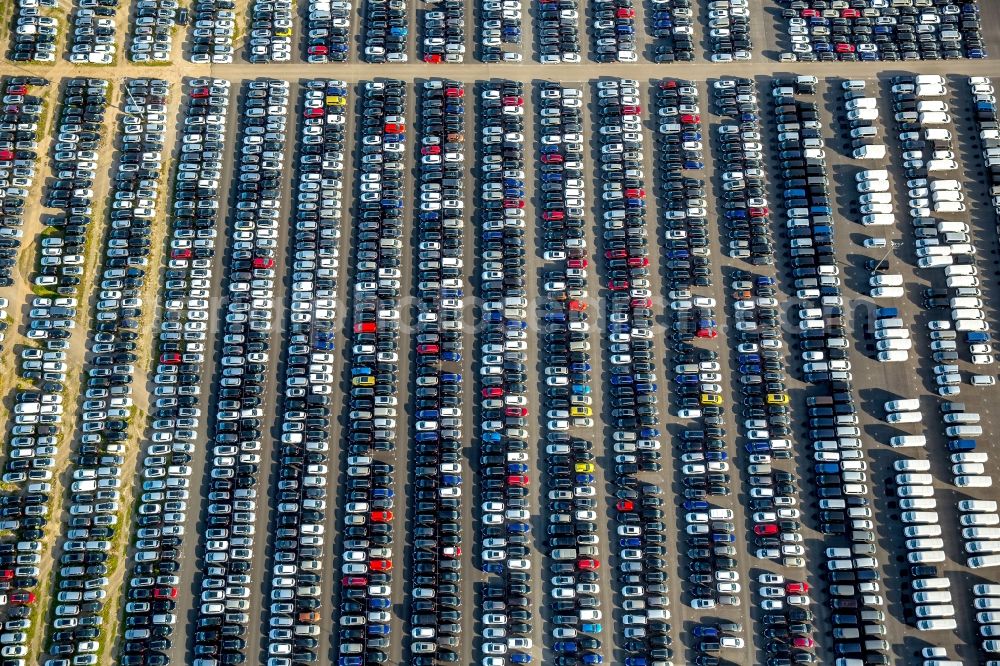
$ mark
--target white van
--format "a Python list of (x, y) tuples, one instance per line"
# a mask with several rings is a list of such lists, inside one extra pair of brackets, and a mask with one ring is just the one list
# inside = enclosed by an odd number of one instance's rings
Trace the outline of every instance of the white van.
[(907, 473), (899, 473), (895, 475), (895, 481), (899, 486), (914, 485), (922, 485), (929, 486), (933, 484), (933, 475), (926, 473), (905, 472)]
[(957, 505), (959, 511), (968, 512), (996, 512), (998, 509), (998, 502), (991, 500), (960, 500)]
[(920, 578), (914, 579), (911, 583), (911, 587), (916, 590), (949, 589), (952, 584), (949, 578), (942, 577), (936, 577), (932, 578)]
[(946, 286), (950, 288), (978, 287), (979, 283), (978, 278), (971, 276), (955, 276), (946, 278)]
[(927, 591), (920, 591), (913, 593), (912, 597), (915, 604), (944, 604), (951, 603), (952, 599), (951, 593), (946, 590), (931, 590)]
[(910, 339), (910, 334), (908, 330), (903, 328), (884, 328), (875, 330), (875, 340), (898, 339)]
[(880, 213), (878, 214), (871, 214), (863, 215), (861, 221), (864, 226), (890, 226), (895, 224), (895, 215)]
[(928, 460), (908, 459), (902, 459), (894, 462), (893, 467), (896, 472), (924, 472), (930, 470), (930, 464)]
[(941, 536), (942, 532), (940, 525), (912, 525), (904, 528), (904, 536), (907, 538), (924, 538), (937, 537)]
[(982, 427), (978, 425), (958, 425), (954, 426), (950, 426), (944, 430), (948, 438), (969, 438), (981, 436), (984, 433)]
[[(937, 618), (935, 619), (920, 619), (915, 623), (915, 627), (920, 631), (938, 631), (953, 630), (957, 628), (957, 623), (955, 619), (951, 618)], [(938, 660), (924, 660), (924, 666), (946, 666), (945, 663)]]
[(967, 558), (967, 566), (971, 568), (982, 568), (1000, 566), (1000, 555), (993, 554), (989, 555), (979, 555)]
[(926, 446), (926, 437), (921, 435), (906, 435), (902, 436), (895, 436), (890, 439), (889, 444), (893, 448), (916, 447), (921, 447)]
[(915, 615), (919, 617), (953, 617), (955, 613), (954, 605), (949, 604), (945, 604), (943, 605), (920, 605), (915, 608)]
[[(972, 589), (974, 595), (979, 596), (1000, 596), (1000, 585), (996, 584), (975, 584)], [(1000, 619), (996, 620), (991, 620), (985, 623), (991, 623), (1000, 622)]]
[(871, 276), (869, 280), (869, 287), (892, 286), (903, 286), (903, 276), (899, 274), (886, 274), (884, 275), (879, 275)]
[(945, 112), (936, 111), (934, 112), (927, 112), (919, 113), (918, 118), (918, 122), (923, 125), (945, 125), (951, 123), (951, 118), (949, 114)]
[(884, 402), (884, 408), (887, 412), (898, 411), (906, 411), (919, 410), (920, 406), (920, 400), (915, 398), (913, 399), (897, 399)]
[(901, 350), (891, 350), (889, 351), (882, 351), (878, 352), (876, 357), (879, 362), (906, 362), (908, 359), (908, 352)]
[[(918, 423), (922, 422), (922, 416), (921, 412), (894, 412), (887, 415), (886, 420), (889, 423)], [(909, 340), (891, 340), (887, 341), (882, 341), (878, 343), (880, 345), (884, 343), (893, 343), (897, 344), (904, 343), (910, 343)], [(910, 345), (903, 347), (889, 347), (892, 349), (909, 349)]]
[(905, 511), (901, 513), (900, 519), (903, 523), (914, 524), (928, 524), (935, 525), (939, 524), (939, 517), (937, 512), (933, 511)]
[(903, 298), (905, 295), (905, 289), (902, 287), (877, 287), (870, 290), (870, 296), (873, 298)]

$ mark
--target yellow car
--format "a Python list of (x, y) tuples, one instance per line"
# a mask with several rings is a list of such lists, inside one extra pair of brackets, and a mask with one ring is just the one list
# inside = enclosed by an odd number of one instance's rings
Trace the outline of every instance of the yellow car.
[(581, 417), (585, 417), (592, 416), (593, 413), (591, 407), (587, 406), (572, 406), (570, 410), (571, 416)]
[(588, 462), (579, 462), (575, 464), (575, 471), (578, 473), (593, 473), (595, 470), (595, 464)]
[(789, 404), (789, 398), (787, 394), (781, 393), (772, 393), (766, 395), (766, 400), (767, 404), (784, 405)]
[(365, 376), (358, 376), (353, 378), (352, 382), (353, 386), (375, 386), (375, 380), (374, 376), (367, 375)]
[(723, 405), (723, 400), (721, 395), (714, 394), (710, 394), (702, 393), (699, 400), (700, 404), (705, 405)]
[(282, 37), (289, 37), (293, 34), (291, 28), (280, 28), (275, 31), (275, 36)]
[(330, 106), (346, 106), (346, 100), (343, 96), (329, 95), (326, 98), (326, 104)]

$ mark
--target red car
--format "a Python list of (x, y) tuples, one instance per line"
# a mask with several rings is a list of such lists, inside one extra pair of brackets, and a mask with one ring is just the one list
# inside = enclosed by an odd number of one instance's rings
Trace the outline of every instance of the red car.
[(820, 12), (815, 9), (803, 9), (801, 12), (801, 16), (805, 18), (814, 17), (820, 17)]
[(452, 87), (446, 89), (445, 94), (448, 97), (464, 97), (464, 89)]
[(437, 64), (442, 62), (442, 58), (440, 54), (426, 54), (423, 58), (424, 61), (428, 63)]
[(308, 48), (308, 54), (313, 55), (327, 55), (329, 52), (329, 48), (325, 45), (313, 45)]
[(160, 359), (160, 363), (175, 365), (181, 363), (181, 354), (174, 352), (170, 353), (165, 353), (161, 355)]
[(650, 264), (648, 258), (644, 257), (629, 257), (627, 263), (630, 268), (635, 267), (646, 267)]
[(367, 585), (367, 578), (358, 576), (346, 576), (342, 578), (342, 585), (349, 587), (363, 587)]
[(8, 161), (13, 159), (14, 155), (13, 151), (9, 150), (0, 150), (0, 160)]
[(630, 511), (634, 510), (634, 503), (630, 500), (621, 499), (617, 502), (616, 507), (618, 511)]
[(786, 584), (786, 591), (790, 594), (804, 594), (809, 591), (809, 587), (807, 583), (803, 582), (791, 582)]
[(773, 524), (759, 524), (754, 526), (753, 530), (756, 535), (761, 536), (765, 536), (774, 535), (778, 533), (778, 529), (777, 525)]
[(541, 162), (544, 164), (550, 164), (561, 163), (565, 160), (562, 155), (557, 153), (553, 153), (549, 154), (543, 154), (541, 157)]
[(304, 118), (318, 118), (324, 116), (324, 110), (320, 108), (307, 108), (303, 113)]
[(860, 18), (860, 13), (858, 9), (853, 9), (847, 8), (849, 9), (842, 9), (841, 14), (842, 18)]
[(441, 153), (441, 146), (432, 145), (421, 148), (421, 155), (437, 155)]
[(855, 48), (853, 44), (839, 43), (835, 45), (835, 52), (840, 53), (851, 53), (855, 52)]
[(0, 580), (9, 580), (13, 579), (14, 575), (14, 571), (9, 569), (0, 570)]
[(622, 110), (622, 114), (632, 114), (636, 115), (641, 114), (641, 105), (623, 105)]
[(508, 209), (523, 209), (525, 205), (524, 201), (520, 199), (505, 199), (503, 202), (503, 208)]
[(371, 513), (371, 518), (372, 522), (381, 523), (387, 523), (392, 521), (393, 517), (393, 513), (390, 511), (376, 511)]
[(631, 18), (635, 18), (635, 13), (633, 9), (629, 8), (619, 8), (616, 12), (616, 18), (622, 19)]
[(449, 558), (453, 559), (459, 557), (462, 553), (461, 547), (456, 546), (449, 546), (442, 548), (441, 553), (443, 557)]
[(372, 322), (362, 322), (354, 325), (353, 329), (355, 333), (374, 333), (376, 330), (376, 325)]
[(651, 299), (647, 298), (634, 298), (630, 300), (630, 308), (648, 308), (652, 307), (652, 303)]
[(417, 352), (420, 354), (434, 354), (439, 352), (439, 346), (436, 344), (421, 344), (417, 346)]
[(487, 387), (482, 389), (482, 393), (483, 397), (487, 398), (491, 398), (502, 397), (504, 393), (503, 389), (498, 387)]
[(811, 648), (815, 646), (815, 642), (812, 638), (808, 637), (803, 637), (799, 636), (792, 639), (792, 643), (793, 647), (800, 648)]
[(10, 595), (10, 602), (15, 605), (26, 605), (34, 603), (36, 600), (35, 594), (31, 592), (22, 591), (20, 592), (15, 592)]
[(274, 267), (275, 263), (274, 259), (269, 257), (256, 257), (253, 261), (253, 269), (269, 269)]
[(586, 310), (588, 306), (586, 303), (579, 301), (575, 300), (571, 300), (568, 304), (569, 311), (574, 311), (581, 312)]
[(386, 572), (391, 571), (393, 567), (391, 560), (385, 559), (377, 559), (369, 561), (369, 565), (370, 569), (374, 571), (379, 571)]
[(624, 258), (628, 256), (626, 250), (622, 249), (616, 249), (614, 250), (607, 250), (605, 253), (605, 258), (611, 259)]
[(528, 414), (528, 409), (524, 407), (509, 406), (505, 408), (505, 415), (511, 417), (526, 417)]
[(167, 588), (156, 588), (154, 591), (154, 598), (159, 599), (175, 599), (177, 596), (177, 589), (173, 587), (169, 587)]
[(396, 134), (406, 132), (405, 124), (401, 123), (387, 123), (384, 127), (384, 132), (392, 134)]
[(618, 291), (625, 290), (629, 289), (629, 282), (626, 280), (610, 280), (608, 286), (608, 288), (614, 291)]
[(680, 118), (681, 123), (700, 123), (700, 115), (696, 114), (683, 114)]
[(698, 329), (696, 332), (696, 337), (703, 338), (712, 339), (716, 338), (718, 334), (715, 329)]
[(7, 94), (16, 95), (22, 95), (27, 93), (27, 86), (20, 84), (12, 84), (7, 87)]
[(675, 89), (678, 85), (677, 81), (672, 79), (668, 79), (660, 82), (660, 89)]
[(526, 475), (509, 475), (507, 478), (507, 484), (512, 486), (519, 487), (527, 487), (529, 484), (529, 477)]
[(206, 86), (201, 88), (197, 88), (191, 92), (191, 97), (196, 98), (206, 98), (210, 96), (210, 90)]
[(562, 211), (547, 211), (542, 214), (542, 220), (550, 221), (563, 220), (566, 214)]
[(589, 264), (587, 259), (583, 258), (584, 259), (571, 259), (567, 260), (567, 268), (581, 269), (586, 268)]
[(190, 259), (193, 255), (193, 251), (189, 248), (174, 248), (171, 252), (171, 258), (176, 259)]
[(502, 101), (504, 106), (512, 106), (510, 105), (518, 106), (522, 106), (524, 102), (523, 97), (515, 96), (505, 96)]
[(644, 198), (646, 195), (645, 190), (640, 188), (629, 188), (625, 190), (625, 196), (628, 198)]
[(577, 561), (577, 565), (578, 569), (586, 571), (593, 571), (599, 568), (600, 564), (599, 560), (595, 559), (582, 559)]

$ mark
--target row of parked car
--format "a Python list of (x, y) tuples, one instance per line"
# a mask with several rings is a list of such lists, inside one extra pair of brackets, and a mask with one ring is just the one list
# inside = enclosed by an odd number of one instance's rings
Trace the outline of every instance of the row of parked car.
[(480, 567), (491, 575), (482, 590), (480, 620), (484, 626), (483, 666), (530, 663), (531, 632), (534, 619), (530, 598), (532, 594), (529, 488), (527, 356), (528, 352), (525, 230), (524, 85), (507, 79), (485, 82), (480, 99), (480, 138), (483, 149), (480, 199), (483, 210), (480, 229), (482, 259), (479, 286), (483, 306), (481, 311), (479, 375), (482, 441), (476, 470), (480, 480), (482, 506)]
[(483, 0), (481, 7), (482, 24), (480, 34), (480, 60), (487, 63), (508, 62), (521, 62), (520, 46), (522, 41), (522, 7), (520, 2), (506, 3), (493, 0)]
[(714, 0), (709, 3), (708, 26), (708, 42), (712, 62), (749, 61), (752, 57), (753, 46), (750, 37), (750, 14), (747, 0)]
[(791, 50), (782, 53), (780, 58), (785, 61), (885, 61), (983, 58), (987, 56), (982, 37), (979, 4), (974, 0), (959, 2), (948, 0), (857, 0), (829, 3), (824, 0), (780, 0), (785, 8), (781, 14), (787, 22)]
[[(143, 314), (141, 292), (148, 263), (153, 207), (138, 197), (156, 198), (166, 126), (162, 107), (168, 94), (167, 83), (160, 80), (132, 79), (124, 83), (121, 149), (110, 208), (111, 220), (103, 260), (103, 272), (90, 341), (91, 356), (85, 365), (87, 380), (79, 426), (79, 446), (72, 459), (68, 522), (53, 603), (54, 629), (47, 649), (53, 664), (68, 665), (71, 660), (95, 664), (101, 640), (100, 630), (88, 627), (78, 632), (80, 616), (99, 616), (108, 593), (109, 577), (104, 562), (110, 557), (111, 539), (123, 507), (121, 493), (127, 424), (132, 412), (131, 383), (138, 357), (133, 352)], [(22, 351), (22, 368), (33, 368), (47, 390), (60, 390), (66, 375), (66, 339), (46, 340), (47, 351), (31, 347)], [(56, 288), (63, 298), (35, 297), (31, 316), (37, 321), (76, 317), (76, 284)], [(66, 85), (64, 102), (72, 108), (74, 97), (100, 117), (108, 100), (109, 82), (101, 80), (76, 80)], [(70, 152), (84, 142), (64, 110), (57, 151)], [(82, 255), (86, 225), (79, 226), (79, 236), (63, 235), (60, 250)], [(90, 198), (85, 191), (90, 183), (73, 181), (71, 197)], [(137, 172), (129, 170), (141, 165), (150, 169), (156, 176), (141, 183)], [(47, 410), (43, 401), (23, 411), (40, 415)], [(95, 117), (96, 126), (92, 149), (99, 150), (101, 127)], [(158, 126), (145, 130), (149, 113)], [(65, 245), (71, 237), (76, 239), (73, 248)], [(126, 274), (134, 276), (126, 286)]]
[(313, 64), (332, 62), (346, 62), (349, 48), (350, 18), (353, 10), (351, 3), (344, 0), (309, 0), (307, 19), (308, 39), (306, 43), (306, 61)]
[[(193, 6), (194, 20), (190, 43), (190, 62), (202, 64), (227, 64), (233, 62), (233, 38), (235, 34), (236, 5), (234, 0), (196, 0)], [(163, 21), (164, 28), (170, 25), (170, 19), (156, 19), (157, 23)]]
[[(780, 562), (785, 568), (805, 568), (805, 563), (801, 527), (800, 496), (787, 471), (779, 469), (778, 460), (791, 460), (789, 396), (783, 385), (784, 369), (783, 353), (773, 346), (763, 346), (764, 338), (750, 342), (742, 342), (734, 351), (741, 375), (742, 413), (747, 453), (745, 467), (750, 483), (748, 505), (757, 557)], [(808, 583), (788, 580), (783, 575), (767, 571), (757, 574), (756, 602), (766, 613), (762, 619), (764, 626), (764, 646), (770, 666), (816, 662), (812, 604)], [(765, 311), (775, 300), (774, 278), (737, 271), (731, 274), (734, 312), (754, 312), (759, 308)], [(741, 321), (754, 321), (764, 330), (770, 330), (770, 324), (748, 317)], [(772, 447), (770, 451), (757, 451), (763, 441)], [(762, 378), (775, 385), (766, 388), (761, 386)]]
[(635, 13), (633, 0), (595, 0), (592, 6), (593, 16), (593, 31), (595, 58), (598, 62), (637, 62), (636, 44)]
[[(142, 454), (141, 495), (133, 528), (136, 550), (131, 563), (131, 575), (125, 583), (125, 614), (121, 664), (166, 664), (176, 621), (176, 600), (191, 489), (190, 480), (201, 413), (199, 406), (207, 341), (207, 317), (218, 209), (218, 195), (230, 84), (222, 79), (192, 80), (185, 93), (180, 138), (182, 149), (174, 184), (174, 208), (171, 216), (170, 249), (161, 304), (163, 313), (155, 343), (157, 363), (150, 413), (152, 435)], [(131, 130), (140, 134), (160, 128), (161, 120), (147, 112)], [(122, 353), (134, 348), (134, 340), (101, 340), (102, 349)], [(110, 278), (133, 286), (137, 276), (127, 270)], [(143, 167), (134, 173), (141, 185), (154, 174)], [(107, 390), (110, 406), (121, 400), (113, 386)], [(125, 433), (113, 433), (116, 439)]]
[[(45, 381), (43, 390), (19, 390), (14, 395), (2, 482), (8, 487), (0, 499), (0, 526), (7, 535), (0, 547), (0, 598), (7, 608), (3, 628), (8, 639), (0, 648), (0, 656), (13, 660), (27, 655), (29, 649), (26, 629), (31, 628), (30, 607), (37, 599), (32, 590), (38, 587), (43, 548), (44, 528), (48, 522), (56, 455), (63, 410), (63, 382)], [(4, 287), (13, 284), (11, 275), (21, 243), (24, 208), (34, 179), (37, 155), (38, 122), (42, 106), (34, 88), (49, 85), (45, 78), (23, 77), (5, 77), (3, 84), (6, 121), (10, 123), (0, 140), (0, 167), (4, 174), (0, 200), (3, 215), (0, 239)], [(46, 354), (64, 354), (69, 343), (62, 337), (45, 342), (45, 349), (24, 347), (21, 351), (22, 360), (16, 369), (21, 380), (40, 381), (42, 360)], [(3, 314), (7, 316), (8, 298), (2, 300)], [(64, 370), (59, 366), (53, 366), (53, 371)], [(62, 362), (53, 357), (51, 363)]]
[(621, 618), (620, 647), (626, 651), (625, 662), (631, 666), (670, 664), (673, 657), (669, 603), (667, 543), (663, 488), (639, 475), (661, 473), (659, 415), (657, 403), (657, 375), (653, 344), (648, 232), (645, 219), (647, 194), (644, 188), (642, 114), (638, 80), (610, 78), (596, 83), (597, 125), (600, 147), (600, 166), (603, 260), (607, 278), (607, 329), (611, 346), (607, 392), (613, 398), (610, 421), (615, 454), (613, 482), (616, 500), (614, 522), (618, 543), (614, 557), (616, 585), (621, 591), (627, 612)]
[[(271, 567), (268, 643), (269, 666), (289, 666), (295, 661), (317, 661), (320, 613), (313, 588), (322, 572), (327, 551), (314, 537), (322, 538), (327, 517), (328, 441), (332, 419), (333, 387), (339, 379), (319, 366), (331, 364), (338, 313), (334, 307), (339, 269), (346, 116), (349, 90), (345, 81), (318, 79), (305, 84), (298, 156), (294, 223), (291, 301), (286, 324), (289, 338), (280, 441), (281, 470), (273, 493), (279, 503), (272, 527), (276, 536)], [(346, 547), (355, 548), (354, 542), (347, 538)]]
[(726, 78), (713, 82), (713, 106), (717, 114), (740, 122), (723, 124), (718, 127), (718, 141), (722, 151), (723, 215), (729, 238), (727, 254), (731, 257), (743, 259), (754, 265), (767, 265), (773, 263), (773, 242), (771, 236), (768, 204), (763, 187), (763, 144), (761, 138), (756, 84), (751, 78), (731, 79)]
[(1000, 215), (1000, 155), (997, 151), (1000, 147), (1000, 123), (998, 118), (994, 87), (989, 77), (970, 77), (967, 82), (973, 94), (973, 102), (975, 106), (974, 120), (978, 129), (979, 144), (984, 160), (989, 195), (995, 211)]
[[(248, 44), (248, 58), (251, 63), (272, 62), (289, 62), (291, 57), (293, 27), (292, 0), (255, 0), (251, 15), (250, 38)], [(311, 8), (311, 13), (317, 10)]]
[[(406, 150), (406, 88), (402, 81), (391, 79), (364, 83), (361, 124), (361, 150), (355, 266), (358, 280), (353, 287), (351, 389), (346, 437), (348, 450), (343, 533), (351, 547), (342, 554), (341, 565), (338, 656), (344, 666), (385, 663), (391, 639), (390, 590), (392, 570), (394, 467), (376, 456), (395, 450), (399, 358), (398, 344), (400, 320), (399, 287), (403, 249), (402, 232), (403, 202), (403, 156)], [(414, 536), (427, 526), (452, 535), (459, 534), (456, 520), (433, 511), (414, 513)], [(455, 595), (442, 595), (436, 599), (411, 601), (411, 610), (427, 605), (452, 609), (458, 605)], [(460, 377), (449, 376), (437, 382), (457, 394)], [(435, 385), (432, 377), (425, 379), (427, 385)]]
[[(798, 309), (799, 329), (798, 348), (806, 381), (820, 390), (810, 391), (805, 401), (809, 420), (806, 435), (813, 448), (812, 480), (820, 519), (819, 529), (831, 545), (827, 552), (827, 592), (840, 583), (851, 584), (829, 595), (828, 603), (834, 612), (835, 624), (845, 627), (862, 627), (867, 638), (863, 643), (834, 631), (833, 648), (839, 659), (863, 659), (865, 663), (888, 664), (888, 644), (877, 636), (884, 635), (884, 597), (878, 593), (880, 575), (875, 554), (872, 514), (869, 499), (868, 467), (861, 439), (849, 368), (833, 363), (845, 361), (849, 343), (842, 320), (843, 305), (839, 273), (831, 252), (793, 256), (790, 263)], [(777, 131), (800, 131), (798, 154), (782, 156), (779, 168), (800, 170), (807, 179), (805, 186), (806, 212), (799, 219), (805, 220), (815, 247), (833, 242), (833, 227), (824, 223), (827, 210), (812, 210), (813, 202), (823, 208), (828, 175), (824, 153), (803, 154), (807, 149), (801, 128), (822, 130), (816, 102), (801, 99), (798, 93), (786, 100), (774, 95)], [(806, 369), (807, 362), (824, 364)], [(809, 176), (824, 179), (809, 184)], [(823, 314), (815, 318), (815, 309)]]
[[(239, 636), (227, 636), (212, 630), (225, 624), (247, 625), (248, 615), (257, 503), (263, 413), (262, 398), (268, 370), (273, 311), (274, 266), (278, 243), (281, 176), (286, 142), (286, 120), (289, 103), (289, 85), (286, 81), (264, 79), (248, 81), (243, 91), (233, 230), (228, 243), (230, 249), (226, 312), (220, 324), (223, 334), (215, 417), (212, 429), (214, 453), (208, 473), (211, 485), (202, 537), (200, 591), (197, 601), (197, 630), (193, 651), (196, 657), (208, 659), (210, 663), (244, 663), (247, 641)], [(303, 527), (276, 530), (274, 548), (283, 548), (286, 540), (298, 538), (299, 542), (319, 549), (323, 544), (322, 528), (307, 530)], [(196, 234), (193, 246), (196, 256), (210, 234)], [(193, 319), (189, 301), (188, 321)], [(183, 371), (184, 357), (179, 359)]]
[(656, 40), (653, 46), (653, 58), (656, 63), (688, 62), (694, 60), (693, 13), (691, 0), (655, 0), (651, 6), (652, 10), (648, 18), (650, 33)]
[(406, 0), (365, 0), (364, 55), (366, 61), (372, 63), (383, 63), (387, 62), (400, 63), (407, 61), (407, 38), (409, 30), (407, 14)]
[[(583, 217), (585, 190), (582, 167), (583, 137), (582, 90), (545, 81), (541, 86), (538, 105), (541, 126), (539, 152), (545, 161), (539, 166), (543, 206), (544, 248), (550, 259), (545, 266), (543, 293), (544, 322), (543, 353), (547, 372), (551, 367), (567, 371), (572, 375), (548, 375), (556, 380), (546, 388), (543, 403), (546, 413), (547, 554), (551, 562), (551, 600), (547, 603), (560, 621), (552, 625), (553, 647), (561, 664), (602, 663), (600, 634), (580, 631), (578, 608), (601, 612), (599, 573), (579, 568), (581, 558), (598, 562), (600, 538), (592, 528), (599, 503), (593, 445), (587, 431), (594, 429), (591, 368), (587, 245)], [(556, 154), (562, 159), (550, 161)]]
[[(697, 87), (692, 81), (671, 78), (661, 81), (656, 92), (659, 153), (659, 176), (664, 217), (664, 245), (670, 321), (670, 346), (676, 363), (671, 370), (678, 417), (684, 420), (684, 430), (678, 433), (684, 490), (686, 558), (690, 574), (685, 577), (692, 607), (699, 609), (742, 605), (737, 595), (742, 589), (734, 562), (734, 534), (724, 519), (734, 516), (732, 510), (709, 504), (708, 497), (729, 495), (728, 482), (728, 456), (718, 435), (724, 426), (718, 357), (715, 351), (694, 346), (691, 341), (697, 338), (711, 339), (717, 336), (713, 298), (692, 295), (692, 287), (711, 286), (710, 250), (706, 240), (707, 212), (702, 179), (694, 177), (704, 166), (704, 148)], [(718, 658), (695, 641), (696, 663), (717, 663)], [(713, 433), (709, 441), (704, 438), (706, 431)], [(708, 524), (710, 514), (715, 524)], [(715, 643), (708, 641), (706, 649)]]
[[(4, 121), (8, 126), (0, 130), (0, 169), (3, 173), (0, 183), (0, 288), (14, 285), (13, 272), (18, 251), (22, 244), (23, 231), (19, 228), (23, 225), (23, 217), (30, 191), (37, 173), (38, 157), (39, 122), (43, 108), (43, 99), (36, 93), (50, 84), (46, 79), (34, 76), (13, 76), (3, 78), (2, 87), (5, 106)], [(0, 327), (0, 333), (6, 330), (5, 321)]]
[(581, 63), (581, 53), (579, 30), (579, 4), (574, 0), (544, 0), (538, 4), (538, 49), (541, 64), (570, 63)]
[[(174, 27), (182, 21), (186, 23), (189, 10), (180, 8), (177, 0), (139, 0), (135, 9), (135, 18), (129, 47), (128, 58), (131, 62), (146, 63), (163, 63), (170, 61), (173, 44)], [(110, 5), (93, 10), (105, 16), (106, 11), (99, 12), (99, 9), (109, 10), (114, 0), (85, 0), (98, 3), (105, 2)]]
[(112, 64), (116, 51), (116, 32), (115, 17), (118, 0), (111, 0), (110, 6), (83, 7), (81, 3), (75, 7), (73, 13), (73, 29), (70, 48), (70, 61), (76, 64)]
[(436, 0), (424, 12), (422, 49), (421, 50), (422, 58), (425, 62), (436, 63), (444, 62), (459, 63), (464, 61), (465, 48), (465, 3), (458, 0)]
[(437, 661), (456, 662), (461, 638), (461, 610), (452, 607), (447, 617), (433, 605), (436, 599), (451, 600), (460, 597), (461, 571), (461, 546), (459, 534), (437, 534), (437, 519), (458, 521), (462, 507), (461, 443), (463, 422), (461, 375), (464, 292), (462, 279), (464, 210), (465, 86), (457, 81), (434, 79), (423, 82), (420, 115), (421, 130), (419, 171), (420, 185), (417, 300), (415, 439), (420, 450), (415, 460), (415, 516), (420, 516), (420, 539), (415, 539), (412, 554), (412, 599), (431, 601), (431, 608), (411, 613), (411, 661), (422, 666), (433, 666)]
[[(18, 0), (9, 52), (10, 59), (16, 62), (56, 62), (56, 44), (60, 27), (56, 18), (42, 15), (44, 10), (57, 7), (55, 0)], [(112, 3), (117, 0), (96, 0), (100, 2)]]

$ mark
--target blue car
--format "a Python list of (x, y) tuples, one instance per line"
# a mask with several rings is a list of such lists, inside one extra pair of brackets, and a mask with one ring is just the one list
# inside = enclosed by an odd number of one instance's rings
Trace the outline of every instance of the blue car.
[(419, 442), (435, 441), (439, 440), (440, 436), (439, 432), (434, 431), (425, 432), (417, 433), (414, 439)]
[(442, 485), (447, 486), (459, 486), (462, 484), (462, 480), (461, 476), (457, 475), (446, 474), (441, 476), (441, 481)]
[(487, 573), (500, 574), (504, 573), (504, 567), (501, 563), (495, 562), (483, 563), (482, 570)]
[(620, 546), (629, 548), (640, 547), (642, 546), (642, 540), (637, 537), (629, 537), (627, 538), (621, 538), (619, 541)]
[(634, 383), (634, 378), (630, 375), (613, 375), (611, 378), (611, 385), (629, 385)]
[(585, 633), (592, 634), (597, 634), (602, 632), (602, 624), (598, 623), (585, 623), (581, 625), (581, 631)]
[(507, 466), (507, 470), (508, 474), (526, 474), (528, 471), (528, 466), (523, 463), (509, 463)]
[(575, 480), (577, 484), (592, 484), (596, 481), (594, 475), (590, 474), (575, 474)]
[(416, 413), (416, 417), (421, 420), (434, 420), (438, 418), (439, 414), (439, 410), (418, 410)]
[(389, 626), (384, 624), (367, 624), (367, 633), (374, 636), (387, 635), (389, 634)]
[(640, 383), (635, 385), (635, 389), (637, 393), (656, 393), (658, 385), (655, 383)]
[(582, 658), (583, 663), (592, 665), (601, 664), (603, 663), (603, 656), (599, 654), (595, 653), (585, 653)]
[(499, 433), (495, 432), (485, 432), (482, 436), (483, 441), (490, 442), (501, 442), (502, 437)]
[(629, 656), (624, 659), (625, 666), (648, 666), (648, 662), (644, 656)]
[(571, 392), (575, 395), (588, 395), (591, 391), (591, 387), (585, 384), (574, 384), (571, 388)]
[(507, 529), (508, 533), (512, 533), (525, 534), (530, 533), (531, 529), (529, 523), (519, 522), (511, 522), (507, 524)]
[(560, 173), (543, 173), (542, 176), (542, 182), (563, 182), (563, 175)]
[(719, 636), (719, 630), (715, 627), (701, 625), (697, 625), (692, 630), (693, 636), (703, 638), (713, 638)]
[(531, 655), (529, 655), (524, 653), (516, 652), (510, 654), (510, 659), (511, 663), (522, 664), (526, 664), (531, 662)]
[(707, 510), (709, 506), (708, 502), (700, 500), (685, 500), (683, 504), (683, 508), (687, 511), (696, 511)]
[(640, 430), (640, 438), (647, 439), (659, 437), (662, 433), (656, 428), (644, 428)]
[(554, 651), (566, 652), (570, 652), (574, 653), (578, 651), (579, 647), (576, 641), (557, 641), (553, 646)]
[(370, 597), (368, 600), (368, 608), (375, 610), (380, 610), (390, 608), (392, 603), (390, 599), (383, 597)]

